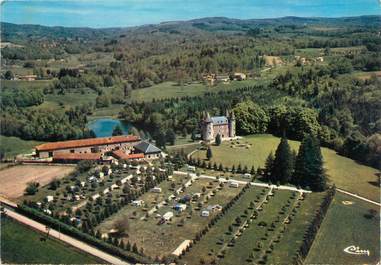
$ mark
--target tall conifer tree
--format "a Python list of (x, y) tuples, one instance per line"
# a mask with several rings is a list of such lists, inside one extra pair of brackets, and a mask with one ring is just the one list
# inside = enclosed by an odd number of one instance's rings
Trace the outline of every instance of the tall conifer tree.
[(271, 180), (274, 182), (278, 182), (278, 181), (282, 184), (289, 183), (291, 179), (293, 171), (293, 162), (292, 153), (286, 137), (282, 137), (275, 154), (274, 164), (273, 165), (273, 169), (271, 173)]
[(264, 174), (266, 179), (268, 179), (270, 177), (273, 170), (274, 160), (274, 156), (272, 152), (273, 151), (271, 151), (266, 160), (265, 165)]
[(293, 177), (293, 182), (303, 187), (308, 187), (314, 191), (323, 191), (326, 187), (326, 178), (323, 166), (323, 160), (319, 143), (319, 141), (313, 137), (307, 134), (303, 140), (300, 146), (298, 154), (296, 160), (295, 165), (295, 169)]

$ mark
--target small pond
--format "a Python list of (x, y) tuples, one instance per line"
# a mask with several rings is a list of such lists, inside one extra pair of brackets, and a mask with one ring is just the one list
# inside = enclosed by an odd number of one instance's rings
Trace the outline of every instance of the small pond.
[(112, 133), (115, 127), (119, 124), (122, 129), (124, 134), (128, 134), (130, 129), (132, 126), (130, 123), (123, 121), (115, 119), (107, 118), (104, 118), (100, 119), (94, 120), (88, 123), (87, 127), (92, 130), (93, 130), (97, 138), (98, 137), (107, 137), (112, 136)]

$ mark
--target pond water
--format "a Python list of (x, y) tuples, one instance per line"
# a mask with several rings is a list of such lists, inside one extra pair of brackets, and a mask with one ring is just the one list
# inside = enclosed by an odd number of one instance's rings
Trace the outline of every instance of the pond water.
[(119, 124), (122, 129), (124, 134), (128, 134), (129, 131), (132, 126), (130, 123), (123, 121), (115, 119), (105, 118), (101, 118), (103, 119), (98, 119), (90, 122), (87, 126), (89, 129), (93, 130), (97, 138), (98, 137), (107, 137), (112, 136), (112, 133), (115, 127)]

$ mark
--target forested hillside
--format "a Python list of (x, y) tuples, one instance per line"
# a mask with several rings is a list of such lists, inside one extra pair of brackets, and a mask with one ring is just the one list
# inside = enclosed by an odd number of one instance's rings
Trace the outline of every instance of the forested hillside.
[[(203, 111), (219, 114), (233, 108), (238, 116), (250, 116), (247, 120), (238, 120), (238, 131), (242, 134), (269, 132), (278, 135), (285, 133), (292, 139), (302, 139), (304, 133), (308, 132), (317, 135), (322, 143), (345, 155), (375, 167), (381, 167), (381, 86), (380, 82), (381, 58), (380, 15), (348, 18), (305, 18), (289, 17), (277, 19), (251, 20), (241, 20), (222, 18), (209, 18), (180, 22), (173, 22), (130, 28), (99, 29), (50, 27), (1, 23), (2, 50), (1, 93), (2, 102), (1, 134), (28, 139), (52, 141), (94, 136), (86, 127), (88, 118), (100, 109), (111, 108), (122, 118), (147, 128), (160, 146), (165, 146), (172, 139), (174, 134), (197, 134), (199, 121)], [(175, 94), (154, 102), (137, 100), (134, 96), (134, 91), (155, 88), (170, 81), (181, 90), (191, 89), (195, 83), (205, 86), (205, 96), (179, 98)], [(234, 72), (242, 72), (248, 75), (247, 84), (240, 86), (238, 81), (231, 81), (235, 89), (220, 89), (218, 93), (203, 77), (208, 74), (228, 75), (232, 79)], [(34, 75), (36, 80), (22, 83), (21, 79), (28, 75)], [(69, 98), (79, 98), (73, 103)]]

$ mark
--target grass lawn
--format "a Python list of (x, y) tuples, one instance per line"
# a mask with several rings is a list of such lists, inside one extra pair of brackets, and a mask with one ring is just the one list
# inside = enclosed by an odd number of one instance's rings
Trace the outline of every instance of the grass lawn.
[(356, 77), (357, 77), (362, 80), (366, 80), (371, 78), (372, 76), (381, 77), (381, 71), (372, 71), (366, 72), (362, 71), (358, 71), (351, 74)]
[(1, 217), (1, 260), (6, 263), (27, 264), (35, 263), (42, 264), (90, 264), (101, 263), (102, 261), (90, 255), (83, 253), (79, 250), (65, 244), (54, 239), (50, 238), (44, 242), (39, 239), (46, 236), (6, 217)]
[(46, 95), (44, 103), (38, 106), (37, 108), (52, 108), (56, 109), (63, 108), (68, 108), (83, 104), (92, 103), (94, 103), (97, 96), (97, 94), (91, 90), (89, 88), (84, 94), (80, 93), (67, 92), (65, 95), (51, 94)]
[(12, 159), (17, 155), (19, 154), (26, 153), (31, 153), (36, 145), (41, 144), (42, 142), (31, 140), (23, 140), (17, 137), (12, 137), (4, 136), (0, 135), (0, 150), (5, 153), (5, 158)]
[[(336, 184), (337, 187), (356, 193), (372, 200), (379, 201), (380, 188), (370, 183), (377, 183), (377, 178), (375, 174), (378, 172), (376, 169), (359, 164), (348, 158), (339, 155), (333, 150), (326, 148), (322, 148), (322, 151), (329, 180)], [(263, 135), (254, 135), (245, 137), (239, 141), (239, 144), (235, 144), (231, 148), (231, 142), (225, 142), (220, 146), (212, 146), (212, 151), (213, 155), (212, 162), (221, 163), (225, 166), (229, 166), (241, 164), (243, 166), (247, 165), (249, 169), (254, 165), (256, 167), (263, 167), (265, 163), (266, 158), (272, 150), (274, 154), (280, 139), (271, 135), (265, 134)], [(196, 152), (193, 157), (204, 159), (206, 158), (206, 151), (202, 150)], [(300, 143), (296, 141), (289, 141), (290, 146), (297, 151)]]
[(95, 119), (104, 118), (117, 118), (118, 114), (122, 109), (125, 106), (122, 104), (113, 104), (108, 107), (95, 109), (91, 116), (87, 117), (90, 121)]
[[(305, 263), (308, 264), (375, 264), (379, 261), (380, 255), (380, 214), (379, 207), (353, 198), (343, 194), (337, 193), (329, 209), (310, 251)], [(358, 246), (362, 250), (369, 250), (371, 255), (354, 255), (346, 253), (342, 250), (352, 245)], [(377, 211), (376, 217), (369, 219), (365, 217), (369, 209), (373, 209)], [(354, 203), (350, 205), (344, 205), (342, 201), (349, 201)]]
[(200, 147), (201, 145), (197, 142), (193, 142), (195, 143), (183, 144), (171, 146), (167, 146), (166, 148), (168, 153), (177, 153), (182, 152), (186, 154), (187, 154)]

